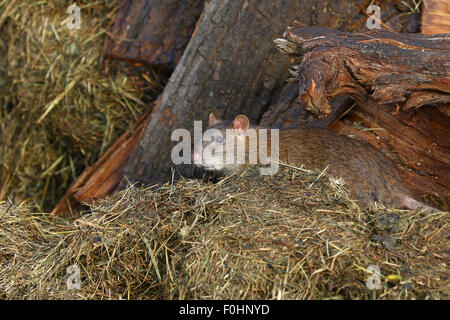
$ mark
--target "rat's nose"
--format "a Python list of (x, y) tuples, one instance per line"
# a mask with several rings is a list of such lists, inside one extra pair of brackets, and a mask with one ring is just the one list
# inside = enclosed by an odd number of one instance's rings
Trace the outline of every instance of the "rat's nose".
[(202, 163), (202, 155), (199, 153), (195, 152), (194, 151), (193, 156), (194, 161), (199, 162), (197, 163)]

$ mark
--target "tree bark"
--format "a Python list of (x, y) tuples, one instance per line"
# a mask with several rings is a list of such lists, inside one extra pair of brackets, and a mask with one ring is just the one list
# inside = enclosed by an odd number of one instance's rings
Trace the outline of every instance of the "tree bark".
[(293, 27), (288, 28), (284, 34), (285, 38), (277, 40), (279, 49), (290, 55), (302, 58), (301, 62), (297, 67), (296, 76), (299, 88), (299, 99), (306, 109), (320, 117), (330, 114), (331, 110), (329, 100), (340, 95), (347, 94), (360, 104), (365, 104), (370, 100), (377, 104), (395, 104), (404, 110), (432, 103), (450, 103), (450, 35), (429, 36), (400, 34), (386, 31), (378, 31), (365, 34), (347, 34), (333, 29)]
[(204, 0), (126, 0), (122, 2), (111, 31), (111, 37), (105, 43), (105, 56), (113, 58), (165, 69), (173, 70), (180, 59), (190, 39), (203, 8)]
[[(400, 108), (405, 109), (438, 102), (446, 102), (450, 100), (450, 78), (449, 74), (450, 44), (450, 36), (427, 37), (416, 35), (404, 35), (384, 31), (367, 34), (345, 34), (336, 30), (313, 28), (287, 28), (286, 38), (276, 40), (281, 51), (295, 57), (297, 64), (293, 66), (292, 74), (296, 76), (290, 80), (281, 93), (277, 102), (269, 108), (262, 118), (262, 124), (278, 127), (294, 126), (307, 128), (314, 127), (327, 127), (331, 125), (344, 114), (349, 112), (350, 102), (345, 97), (350, 96), (361, 105), (394, 103)], [(445, 113), (445, 105), (440, 105), (441, 111)]]
[(123, 187), (129, 182), (159, 183), (169, 180), (171, 163), (170, 152), (172, 143), (170, 139), (171, 133), (176, 128), (192, 129), (194, 120), (206, 120), (208, 113), (213, 111), (218, 117), (229, 118), (239, 113), (246, 113), (252, 121), (257, 121), (274, 96), (281, 88), (288, 74), (289, 57), (278, 54), (271, 40), (280, 36), (285, 27), (301, 13), (310, 18), (314, 1), (303, 1), (291, 0), (287, 1), (251, 0), (234, 1), (228, 0), (212, 0), (207, 2), (197, 28), (183, 56), (163, 92), (161, 107), (152, 114), (152, 118), (145, 131), (138, 147), (131, 157), (124, 170), (125, 176), (119, 187)]
[[(450, 63), (450, 38), (447, 34), (431, 37), (416, 35), (404, 35), (387, 32), (376, 32), (368, 34), (344, 34), (334, 30), (301, 27), (288, 29), (285, 34), (286, 39), (277, 41), (282, 51), (295, 57), (300, 65), (293, 67), (295, 76), (285, 88), (278, 102), (268, 110), (262, 119), (263, 123), (279, 127), (292, 126), (306, 127), (331, 125), (332, 130), (367, 141), (397, 162), (403, 180), (418, 198), (434, 198), (437, 207), (450, 209), (450, 146), (448, 138), (450, 134)], [(359, 103), (349, 112), (346, 107), (336, 103), (336, 97), (350, 96)], [(343, 121), (334, 121), (346, 113)]]
[(380, 105), (375, 108), (371, 103), (355, 107), (343, 120), (336, 122), (331, 129), (341, 134), (350, 135), (358, 139), (365, 140), (384, 153), (397, 163), (401, 177), (417, 199), (430, 200), (429, 204), (450, 211), (450, 142), (448, 138), (450, 134), (450, 118), (444, 111), (450, 109), (450, 105), (431, 105), (416, 109), (412, 109), (407, 111), (399, 110), (393, 105)]

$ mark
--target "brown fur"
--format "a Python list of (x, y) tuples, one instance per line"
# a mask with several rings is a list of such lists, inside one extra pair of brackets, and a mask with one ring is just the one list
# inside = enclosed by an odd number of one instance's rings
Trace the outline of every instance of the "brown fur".
[[(359, 207), (373, 207), (377, 203), (389, 208), (407, 207), (413, 209), (420, 207), (433, 209), (418, 201), (412, 199), (408, 189), (404, 186), (393, 162), (369, 144), (344, 136), (335, 133), (325, 129), (279, 129), (279, 155), (280, 161), (298, 167), (303, 165), (305, 168), (323, 170), (327, 168), (326, 174), (333, 178), (343, 180), (344, 185), (353, 199), (358, 200)], [(225, 138), (225, 130), (235, 127), (237, 119), (241, 120), (246, 116), (239, 115), (233, 122), (227, 121), (218, 121), (214, 116), (212, 122), (210, 117), (210, 128), (220, 129)], [(240, 171), (250, 164), (229, 166), (226, 171)], [(245, 155), (248, 161), (248, 144)], [(250, 126), (250, 128), (265, 128), (260, 126)], [(270, 150), (270, 138), (268, 138), (268, 150)], [(241, 128), (241, 122), (237, 125)]]
[(403, 185), (394, 164), (377, 150), (365, 143), (321, 129), (289, 129), (280, 131), (280, 160), (296, 166), (303, 165), (307, 168), (322, 170), (328, 166), (326, 173), (331, 177), (338, 179), (343, 179), (345, 186), (353, 199), (359, 200), (359, 205), (363, 207), (372, 207), (376, 202), (387, 207), (399, 207), (403, 205), (400, 195), (407, 195), (407, 190)]

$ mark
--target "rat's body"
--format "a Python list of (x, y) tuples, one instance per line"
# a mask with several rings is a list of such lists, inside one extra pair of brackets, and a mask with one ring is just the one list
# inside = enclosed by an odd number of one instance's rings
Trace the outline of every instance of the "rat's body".
[[(345, 136), (339, 135), (325, 129), (294, 129), (279, 129), (279, 160), (284, 163), (299, 167), (303, 165), (305, 168), (323, 170), (327, 168), (326, 172), (330, 177), (340, 180), (349, 192), (351, 198), (357, 200), (360, 207), (374, 207), (375, 203), (384, 205), (389, 208), (398, 208), (403, 207), (414, 209), (421, 207), (431, 208), (412, 198), (409, 191), (402, 183), (395, 166), (390, 160), (370, 145)], [(222, 144), (225, 151), (226, 139), (225, 129), (232, 129), (235, 141), (242, 138), (249, 127), (247, 116), (239, 115), (233, 122), (219, 121), (211, 113), (209, 123), (209, 128), (214, 128), (222, 131), (223, 139), (211, 142), (203, 142), (203, 148), (210, 144)], [(239, 172), (251, 164), (225, 164), (222, 156), (218, 157), (203, 155), (197, 149), (192, 156), (203, 167), (209, 170), (218, 170), (226, 173)], [(249, 147), (247, 140), (246, 155), (247, 160)], [(268, 150), (270, 150), (270, 138), (268, 138)], [(257, 126), (249, 128), (263, 128)]]

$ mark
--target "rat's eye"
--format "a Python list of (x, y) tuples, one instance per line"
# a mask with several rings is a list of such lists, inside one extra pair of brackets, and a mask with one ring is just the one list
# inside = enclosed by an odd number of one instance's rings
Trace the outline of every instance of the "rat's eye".
[(215, 141), (218, 143), (223, 143), (223, 138), (219, 136), (217, 137), (215, 137)]

